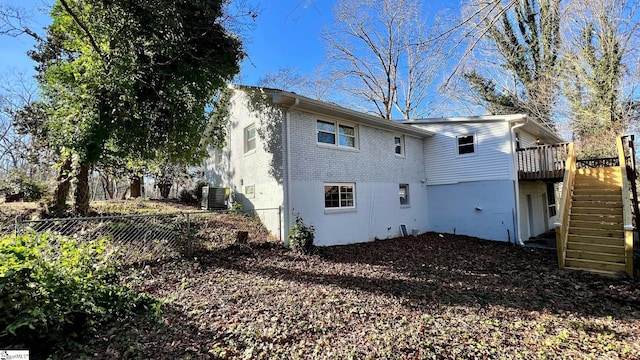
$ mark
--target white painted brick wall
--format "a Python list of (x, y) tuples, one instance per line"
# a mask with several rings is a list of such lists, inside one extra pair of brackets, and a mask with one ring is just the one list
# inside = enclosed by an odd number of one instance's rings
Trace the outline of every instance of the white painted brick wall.
[(395, 147), (394, 138), (398, 134), (384, 130), (356, 124), (357, 129), (358, 145), (356, 149), (322, 144), (317, 144), (316, 123), (317, 119), (331, 121), (335, 120), (309, 113), (293, 110), (291, 114), (291, 125), (292, 169), (292, 181), (357, 182), (405, 182), (418, 181), (425, 177), (422, 139), (405, 136), (405, 157), (396, 156), (394, 151)]

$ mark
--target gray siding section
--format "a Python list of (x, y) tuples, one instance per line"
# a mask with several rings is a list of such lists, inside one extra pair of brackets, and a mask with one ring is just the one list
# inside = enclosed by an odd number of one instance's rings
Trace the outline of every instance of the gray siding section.
[(298, 111), (291, 111), (292, 181), (309, 181), (318, 180), (322, 181), (379, 182), (407, 182), (418, 181), (425, 178), (423, 148), (423, 140), (405, 135), (405, 156), (397, 156), (394, 151), (394, 137), (399, 134), (367, 126), (357, 125), (358, 143), (357, 149), (317, 144), (316, 123), (317, 119), (333, 121), (333, 119)]
[[(424, 144), (425, 164), (427, 181), (428, 185), (449, 184), (471, 181), (500, 180), (514, 180), (514, 162), (510, 137), (510, 130), (507, 122), (497, 121), (495, 122), (456, 122), (433, 124), (419, 124), (415, 125), (435, 132), (436, 135), (425, 140)], [(459, 155), (457, 149), (457, 136), (476, 135), (476, 152), (472, 154)]]
[(516, 228), (515, 221), (515, 206), (514, 185), (513, 181), (504, 180), (500, 181), (485, 181), (461, 183), (457, 184), (428, 186), (429, 199), (428, 212), (432, 231), (447, 233), (453, 233), (500, 241), (515, 241), (514, 233)]

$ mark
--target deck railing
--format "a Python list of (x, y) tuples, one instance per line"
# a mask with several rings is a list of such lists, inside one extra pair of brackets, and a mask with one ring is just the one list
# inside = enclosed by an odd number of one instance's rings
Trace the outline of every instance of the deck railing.
[(518, 178), (522, 180), (562, 179), (564, 175), (566, 161), (570, 143), (559, 143), (561, 144), (544, 145), (516, 150), (518, 170)]
[(561, 199), (560, 204), (560, 212), (558, 216), (558, 222), (555, 223), (556, 235), (556, 244), (559, 269), (563, 269), (565, 265), (566, 248), (569, 226), (569, 216), (571, 209), (571, 196), (573, 189), (576, 170), (576, 160), (573, 143), (569, 143), (567, 147), (567, 158), (565, 166), (566, 170), (564, 173)]

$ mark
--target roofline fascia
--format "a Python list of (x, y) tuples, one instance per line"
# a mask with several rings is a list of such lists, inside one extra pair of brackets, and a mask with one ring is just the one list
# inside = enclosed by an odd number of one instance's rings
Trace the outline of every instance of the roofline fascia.
[(377, 117), (322, 101), (312, 99), (293, 93), (275, 90), (277, 91), (271, 91), (273, 102), (282, 106), (287, 107), (294, 103), (297, 98), (298, 104), (296, 108), (320, 115), (335, 117), (337, 116), (329, 113), (325, 113), (308, 108), (311, 105), (318, 108), (344, 115), (345, 119), (363, 124), (369, 126), (389, 131), (392, 131), (421, 138), (432, 137), (435, 133), (428, 130), (416, 128), (393, 120), (388, 120)]

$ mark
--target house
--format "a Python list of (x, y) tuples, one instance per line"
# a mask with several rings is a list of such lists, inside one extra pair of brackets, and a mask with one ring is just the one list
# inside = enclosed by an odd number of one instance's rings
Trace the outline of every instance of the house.
[(227, 146), (222, 150), (214, 151), (205, 164), (205, 174), (210, 183), (231, 188), (234, 201), (242, 203), (244, 209), (256, 209), (268, 230), (285, 240), (296, 213), (316, 230), (316, 245), (346, 244), (400, 236), (403, 228), (410, 234), (431, 231), (461, 234), (502, 241), (521, 242), (552, 228), (556, 214), (554, 183), (562, 180), (562, 173), (553, 167), (564, 157), (562, 140), (557, 134), (522, 115), (486, 116), (415, 120), (401, 122), (391, 121), (281, 90), (251, 87), (236, 87), (230, 105)]
[(555, 183), (562, 181), (563, 162), (566, 157), (566, 146), (556, 133), (523, 115), (494, 115), (482, 116), (412, 120), (404, 123), (433, 132), (434, 136), (424, 142), (425, 171), (428, 199), (427, 211), (432, 231), (463, 234), (488, 239), (521, 242), (550, 230), (557, 218)]

